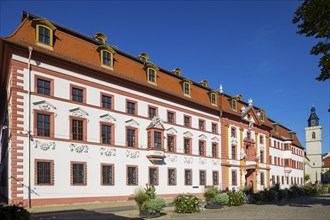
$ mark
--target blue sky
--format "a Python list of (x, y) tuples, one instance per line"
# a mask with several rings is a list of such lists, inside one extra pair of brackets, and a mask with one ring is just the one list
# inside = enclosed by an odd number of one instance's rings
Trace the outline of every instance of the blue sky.
[(310, 48), (317, 43), (315, 39), (296, 34), (297, 27), (291, 23), (294, 11), (302, 3), (298, 1), (209, 1), (58, 1), (2, 1), (0, 3), (0, 36), (10, 35), (20, 23), (23, 10), (48, 19), (52, 21), (89, 36), (93, 36), (97, 32), (101, 32), (108, 36), (108, 45), (115, 45), (121, 50), (133, 55), (137, 55), (142, 52), (147, 52), (152, 62), (159, 66), (169, 70), (179, 67), (183, 70), (183, 75), (195, 81), (208, 80), (211, 88), (218, 89), (221, 83), (225, 92), (232, 95), (242, 94), (245, 101), (252, 97), (255, 106), (264, 108), (268, 116), (296, 132), (301, 142), (305, 146), (305, 129), (312, 105), (316, 106), (316, 111), (323, 129), (323, 153), (329, 152), (329, 115), (327, 111), (330, 105), (329, 90), (330, 81), (320, 82), (315, 80), (319, 72), (318, 63), (318, 57), (309, 55)]

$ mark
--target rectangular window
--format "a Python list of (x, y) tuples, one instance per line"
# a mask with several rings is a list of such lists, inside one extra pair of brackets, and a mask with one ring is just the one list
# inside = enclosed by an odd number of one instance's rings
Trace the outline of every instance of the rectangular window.
[(272, 164), (272, 156), (269, 156), (269, 164)]
[(264, 163), (264, 151), (260, 151), (260, 163)]
[(149, 185), (158, 185), (158, 168), (149, 168)]
[(213, 133), (217, 133), (217, 124), (213, 123), (212, 124), (212, 131)]
[(184, 116), (184, 126), (188, 127), (192, 126), (190, 124), (190, 121), (191, 117), (189, 116)]
[(154, 107), (149, 107), (148, 110), (148, 115), (150, 119), (153, 119), (157, 114), (157, 109)]
[(50, 38), (50, 29), (47, 28), (42, 26), (38, 26), (38, 41), (45, 44), (50, 46), (51, 45)]
[(288, 150), (289, 148), (287, 143), (285, 144), (284, 145), (284, 150)]
[(231, 137), (235, 138), (236, 136), (236, 129), (237, 128), (233, 127), (231, 129)]
[(168, 110), (167, 115), (167, 121), (170, 123), (175, 123), (175, 113), (173, 112), (169, 112)]
[(162, 148), (162, 133), (160, 132), (154, 131), (154, 147), (157, 148)]
[(218, 156), (217, 149), (217, 144), (216, 143), (212, 143), (212, 156), (213, 158), (217, 158), (218, 157), (217, 154)]
[(237, 101), (234, 99), (233, 98), (230, 102), (231, 107), (235, 112), (237, 109)]
[(37, 113), (37, 135), (40, 136), (45, 136), (50, 137), (51, 125), (51, 120), (50, 115), (46, 114)]
[(203, 141), (199, 141), (199, 155), (204, 156), (205, 156), (205, 142)]
[(204, 170), (200, 170), (199, 172), (200, 176), (199, 175), (200, 179), (199, 177), (200, 183), (200, 185), (206, 185), (206, 171)]
[(276, 176), (272, 175), (272, 183), (274, 186), (275, 182), (275, 177)]
[(167, 138), (167, 150), (170, 152), (175, 152), (175, 137), (170, 135), (168, 135)]
[(135, 134), (136, 130), (135, 129), (131, 129), (127, 128), (127, 146), (131, 147), (135, 147), (136, 145), (136, 132)]
[(77, 88), (73, 87), (72, 88), (72, 101), (80, 102), (83, 103), (84, 101), (84, 90), (82, 89)]
[(232, 145), (232, 159), (236, 159), (234, 160), (238, 159), (236, 157), (236, 146), (234, 145)]
[(40, 94), (49, 95), (47, 96), (51, 95), (51, 82), (47, 80), (41, 79), (38, 78), (37, 81), (37, 93)]
[(151, 131), (149, 131), (148, 134), (148, 148), (151, 148)]
[(216, 95), (213, 93), (210, 94), (211, 102), (212, 104), (216, 104)]
[(218, 171), (214, 171), (213, 170), (212, 175), (213, 186), (217, 186), (219, 183), (219, 172)]
[(203, 120), (199, 120), (199, 128), (200, 130), (204, 130), (205, 128), (205, 121)]
[(265, 185), (265, 181), (264, 183), (265, 177), (264, 179), (264, 174), (262, 171), (260, 174), (260, 183), (263, 187)]
[(277, 182), (275, 183), (280, 184), (280, 179), (278, 175), (277, 176)]
[(168, 171), (168, 185), (176, 185), (176, 169), (169, 168)]
[(84, 124), (83, 120), (72, 119), (72, 139), (75, 140), (83, 141), (84, 139)]
[(137, 167), (129, 166), (127, 168), (127, 185), (136, 185), (138, 184), (138, 180), (137, 176), (138, 174)]
[(36, 184), (39, 185), (53, 185), (53, 166), (52, 162), (48, 161), (36, 161)]
[(237, 186), (237, 172), (236, 171), (232, 171), (232, 186)]
[(290, 160), (286, 159), (283, 161), (285, 162), (285, 166), (288, 167), (289, 165), (289, 161)]
[(191, 153), (190, 148), (190, 139), (186, 139), (185, 137), (184, 142), (184, 153), (186, 154), (190, 154)]
[(281, 179), (281, 184), (284, 185), (284, 176), (282, 176)]
[(185, 170), (185, 185), (192, 185), (192, 170)]
[(261, 134), (259, 137), (259, 143), (262, 144), (263, 144), (263, 136)]
[(134, 114), (132, 115), (136, 114), (136, 103), (135, 102), (127, 101), (127, 113), (130, 114)]
[(114, 185), (114, 165), (110, 164), (104, 165), (106, 164), (102, 164), (102, 185)]
[(251, 138), (251, 133), (249, 132), (247, 132), (247, 139), (250, 140)]
[(110, 96), (102, 95), (102, 106), (103, 108), (112, 109), (112, 97)]
[(110, 125), (102, 125), (102, 143), (105, 144), (112, 144), (112, 126)]
[(75, 185), (86, 185), (86, 166), (85, 168), (86, 164), (84, 163), (72, 163), (72, 184)]

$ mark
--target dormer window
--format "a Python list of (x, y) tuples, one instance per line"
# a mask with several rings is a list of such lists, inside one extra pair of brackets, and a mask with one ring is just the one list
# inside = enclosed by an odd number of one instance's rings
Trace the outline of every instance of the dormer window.
[(44, 45), (51, 46), (52, 48), (53, 44), (53, 38), (54, 32), (56, 29), (56, 27), (51, 23), (48, 20), (40, 18), (41, 19), (34, 19), (32, 23), (32, 24), (35, 28), (36, 32), (36, 41), (43, 44)]
[(230, 102), (231, 108), (235, 111), (237, 111), (237, 100), (235, 99), (231, 99)]
[(264, 121), (264, 111), (263, 110), (259, 110), (258, 114), (259, 113), (258, 115), (261, 121)]
[(277, 123), (273, 123), (273, 129), (277, 134), (278, 130), (278, 124)]
[(183, 90), (184, 95), (188, 96), (192, 95), (191, 94), (190, 90), (192, 88), (190, 87), (192, 83), (190, 80), (186, 79), (185, 78), (182, 82)]
[(159, 70), (158, 67), (151, 63), (147, 63), (145, 68), (146, 70), (147, 75), (147, 79), (149, 83), (157, 84), (157, 71)]
[(101, 65), (104, 67), (108, 67), (113, 68), (114, 64), (114, 58), (113, 58), (115, 53), (116, 53), (110, 46), (103, 44), (104, 45), (100, 45), (97, 50), (100, 52), (100, 57)]
[(210, 97), (210, 100), (212, 105), (216, 105), (217, 103), (217, 92), (213, 90), (209, 93)]

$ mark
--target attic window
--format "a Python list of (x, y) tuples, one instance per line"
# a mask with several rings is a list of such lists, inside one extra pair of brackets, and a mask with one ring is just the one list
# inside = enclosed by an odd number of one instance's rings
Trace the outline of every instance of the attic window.
[(185, 78), (182, 82), (183, 91), (184, 95), (189, 96), (191, 95), (191, 91), (189, 90), (191, 90), (191, 86), (192, 82), (190, 80), (186, 79)]
[(277, 134), (278, 130), (278, 124), (277, 123), (273, 123), (273, 129)]
[(146, 64), (145, 69), (146, 69), (147, 79), (149, 83), (157, 84), (157, 73), (159, 69), (158, 68), (158, 67), (151, 63), (147, 63), (149, 64)]
[(100, 52), (100, 57), (101, 65), (105, 67), (108, 67), (113, 68), (114, 64), (114, 56), (115, 52), (110, 46), (103, 44), (104, 45), (100, 45), (97, 50)]
[(44, 45), (51, 46), (52, 48), (53, 44), (53, 38), (54, 32), (56, 29), (56, 27), (46, 19), (34, 19), (32, 23), (32, 24), (35, 28), (36, 32), (36, 41), (43, 44)]
[(260, 120), (264, 121), (264, 111), (262, 110), (259, 111), (259, 116)]
[(213, 90), (209, 93), (211, 103), (212, 105), (216, 105), (217, 103), (217, 92)]
[(235, 111), (237, 111), (237, 100), (235, 99), (231, 99), (230, 102), (231, 108)]

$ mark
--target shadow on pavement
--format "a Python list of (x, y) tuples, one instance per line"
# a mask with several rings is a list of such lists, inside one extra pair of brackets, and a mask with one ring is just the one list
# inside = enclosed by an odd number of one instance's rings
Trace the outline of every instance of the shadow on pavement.
[(330, 206), (330, 194), (326, 194), (326, 195), (315, 196), (309, 197), (310, 196), (295, 198), (296, 199), (291, 199), (287, 201), (280, 201), (272, 203), (268, 203), (260, 204), (258, 205), (268, 205), (272, 204), (273, 205), (284, 206), (303, 207), (311, 207), (314, 205)]
[(50, 212), (38, 213), (32, 213), (32, 220), (127, 220), (132, 219), (139, 220), (142, 218), (131, 218), (117, 215), (113, 213), (102, 213), (94, 211), (81, 209), (75, 209), (77, 210), (61, 211)]

